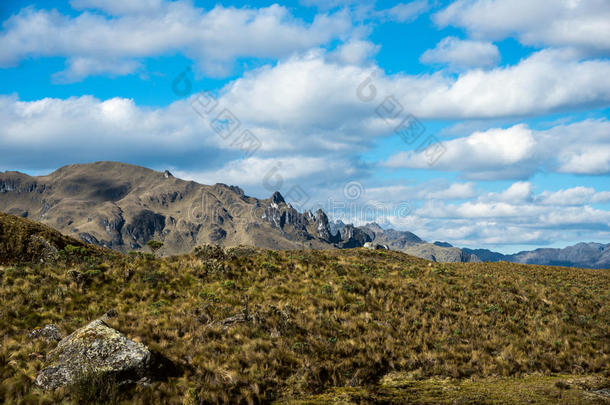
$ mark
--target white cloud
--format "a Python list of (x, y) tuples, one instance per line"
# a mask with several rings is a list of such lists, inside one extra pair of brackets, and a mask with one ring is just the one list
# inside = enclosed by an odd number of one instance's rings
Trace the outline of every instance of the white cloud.
[(561, 156), (562, 163), (558, 171), (564, 173), (589, 174), (603, 174), (610, 173), (610, 145), (574, 145), (569, 150)]
[(400, 152), (390, 157), (386, 163), (387, 167), (400, 168), (398, 167), (428, 169), (433, 168), (438, 170), (457, 171), (465, 173), (467, 177), (484, 179), (489, 178), (505, 178), (522, 177), (531, 173), (535, 168), (535, 140), (531, 130), (527, 126), (520, 124), (507, 129), (493, 129), (483, 132), (476, 132), (472, 135), (444, 142), (446, 151), (440, 158), (435, 165), (431, 167), (427, 155), (423, 152), (410, 151), (406, 152)]
[(454, 68), (491, 67), (497, 65), (500, 59), (500, 55), (496, 46), (489, 42), (468, 40), (461, 40), (455, 37), (446, 37), (438, 43), (434, 49), (427, 50), (421, 57), (420, 62), (428, 64), (447, 64)]
[(610, 191), (604, 191), (602, 192), (596, 192), (593, 196), (591, 200), (591, 202), (596, 203), (605, 203), (610, 202)]
[(590, 54), (608, 54), (610, 50), (610, 3), (606, 0), (535, 0), (457, 0), (434, 16), (434, 20), (442, 27), (452, 25), (467, 29), (473, 37), (496, 40), (515, 35), (523, 44), (541, 46), (571, 47)]
[(535, 131), (523, 124), (504, 129), (491, 129), (444, 142), (446, 151), (434, 166), (428, 165), (428, 159), (424, 152), (411, 151), (398, 153), (390, 157), (386, 163), (388, 167), (403, 168), (433, 169), (460, 172), (464, 177), (476, 179), (496, 179), (527, 178), (539, 171), (547, 169), (562, 173), (585, 174), (610, 174), (610, 122), (603, 120), (586, 120), (566, 125), (559, 125), (546, 130)]
[(119, 15), (137, 13), (146, 13), (159, 11), (162, 8), (163, 0), (132, 0), (128, 1), (118, 0), (71, 0), (70, 3), (73, 8), (78, 10), (89, 9), (96, 9), (101, 10), (111, 15)]
[[(328, 61), (331, 57), (322, 50), (316, 50), (250, 72), (225, 86), (220, 92), (220, 104), (230, 109), (246, 127), (262, 141), (261, 153), (290, 153), (298, 155), (332, 154), (352, 157), (369, 149), (378, 137), (391, 135), (403, 116), (410, 112), (422, 119), (452, 116), (467, 117), (489, 114), (517, 115), (528, 101), (526, 95), (532, 89), (506, 84), (528, 73), (517, 72), (529, 59), (513, 68), (493, 69), (506, 77), (505, 83), (484, 72), (462, 75), (456, 79), (438, 74), (427, 76), (386, 75), (379, 69)], [(134, 118), (122, 126), (116, 126), (97, 113), (104, 102), (88, 97), (21, 102), (14, 97), (3, 97), (0, 112), (0, 143), (15, 136), (20, 142), (15, 157), (34, 145), (31, 140), (41, 138), (52, 152), (71, 136), (75, 140), (89, 133), (96, 134), (95, 145), (105, 141), (121, 143), (178, 134), (196, 146), (171, 146), (184, 151), (210, 145), (236, 154), (235, 148), (225, 145), (192, 110), (187, 99), (163, 108), (140, 108), (132, 102), (124, 107)], [(554, 171), (598, 174), (608, 172), (608, 154), (599, 153), (600, 158), (588, 159), (584, 165), (577, 162), (588, 151), (605, 151), (610, 143), (608, 121), (590, 121), (560, 126), (544, 131), (535, 131), (524, 125), (482, 131), (446, 142), (447, 150), (435, 168), (460, 172), (468, 178), (525, 178), (547, 166)], [(551, 67), (542, 83), (537, 83), (541, 96), (538, 108), (547, 111), (580, 101), (585, 105), (607, 103), (610, 98), (610, 75), (599, 74), (594, 84), (578, 85), (579, 79), (565, 80), (553, 76)], [(428, 168), (427, 161), (416, 153), (400, 153), (390, 158), (389, 165), (396, 167)], [(389, 95), (394, 95), (403, 108), (400, 118), (382, 117), (377, 114), (380, 103)], [(357, 96), (372, 89), (366, 82), (372, 72), (377, 74), (371, 84), (376, 92), (374, 101), (367, 102)], [(468, 97), (464, 87), (480, 88), (479, 99)], [(585, 70), (603, 61), (593, 61), (594, 65), (574, 62), (574, 70)], [(95, 156), (94, 150), (80, 144), (85, 156)], [(26, 109), (40, 109), (39, 115), (22, 115)], [(523, 95), (522, 101), (511, 106), (510, 98)], [(67, 146), (72, 150), (78, 150), (72, 140)], [(11, 151), (6, 144), (1, 144), (2, 150)], [(547, 104), (555, 99), (566, 103)]]
[(389, 204), (398, 204), (408, 202), (424, 200), (460, 200), (473, 198), (476, 194), (475, 189), (475, 184), (470, 182), (466, 183), (451, 183), (436, 180), (412, 185), (403, 185), (395, 184), (383, 186), (377, 186), (369, 187), (362, 186), (363, 196), (367, 203), (376, 205)]
[(610, 62), (606, 60), (577, 61), (571, 53), (547, 50), (534, 54), (513, 66), (492, 69), (488, 71), (474, 70), (461, 74), (455, 81), (436, 82), (434, 86), (427, 86), (428, 94), (415, 93), (413, 98), (418, 97), (420, 107), (414, 107), (413, 112), (428, 116), (433, 115), (460, 118), (491, 118), (514, 115), (532, 115), (552, 111), (558, 111), (582, 105), (607, 105), (610, 101), (610, 81), (603, 78), (610, 67)]
[[(353, 29), (348, 12), (339, 11), (333, 14), (317, 14), (311, 24), (307, 24), (291, 15), (287, 8), (277, 5), (259, 9), (215, 7), (208, 11), (194, 7), (188, 1), (162, 2), (151, 2), (158, 7), (142, 12), (148, 2), (143, 0), (136, 3), (102, 2), (95, 0), (82, 0), (75, 3), (78, 7), (95, 6), (119, 16), (106, 17), (86, 11), (75, 17), (60, 14), (56, 11), (36, 10), (32, 8), (26, 8), (4, 22), (4, 29), (0, 36), (0, 67), (16, 66), (23, 58), (56, 56), (69, 58), (69, 67), (63, 78), (79, 79), (87, 75), (107, 72), (115, 74), (133, 72), (134, 59), (179, 52), (196, 61), (199, 67), (209, 74), (224, 74), (230, 71), (233, 60), (240, 57), (280, 58), (324, 44), (347, 35)], [(120, 68), (114, 66), (118, 60)]]
[(303, 183), (305, 181), (311, 182), (313, 177), (320, 179), (323, 174), (324, 180), (329, 182), (338, 177), (354, 175), (355, 169), (344, 161), (327, 157), (297, 156), (285, 156), (278, 158), (265, 158), (253, 157), (230, 161), (220, 168), (203, 171), (185, 171), (177, 170), (174, 174), (186, 179), (197, 181), (206, 184), (212, 184), (218, 182), (243, 186), (251, 190), (265, 194), (265, 189), (269, 194), (277, 190), (286, 192), (292, 185)]
[(336, 50), (329, 55), (329, 61), (336, 61), (340, 63), (357, 65), (361, 64), (376, 54), (379, 50), (380, 46), (376, 45), (369, 41), (357, 40), (352, 40), (343, 44)]
[(513, 203), (526, 202), (530, 200), (532, 196), (532, 186), (530, 182), (515, 182), (507, 189), (500, 194), (499, 200), (506, 202)]
[(378, 16), (384, 19), (388, 19), (394, 21), (403, 23), (412, 21), (428, 10), (430, 7), (427, 0), (418, 0), (407, 3), (399, 3), (391, 8), (383, 10), (377, 12)]
[(68, 68), (64, 71), (58, 72), (53, 75), (54, 81), (62, 83), (70, 83), (80, 81), (89, 76), (96, 75), (101, 75), (105, 74), (111, 76), (117, 76), (126, 75), (134, 72), (142, 66), (139, 62), (131, 60), (118, 60), (100, 59), (84, 57), (76, 57), (74, 58), (69, 58), (67, 62)]
[(544, 191), (539, 197), (542, 204), (549, 205), (558, 205), (565, 206), (586, 204), (592, 201), (596, 193), (593, 188), (579, 186), (572, 188), (559, 190), (554, 192)]
[(482, 193), (477, 198), (458, 204), (450, 204), (436, 200), (427, 201), (421, 206), (415, 209), (406, 217), (397, 217), (383, 218), (388, 224), (411, 231), (427, 240), (446, 240), (457, 246), (480, 247), (488, 246), (494, 248), (504, 245), (522, 246), (526, 244), (540, 245), (572, 242), (580, 240), (608, 240), (610, 236), (610, 211), (592, 208), (589, 204), (601, 200), (606, 201), (610, 197), (607, 191), (598, 192), (591, 188), (578, 187), (555, 192), (545, 191), (536, 195), (531, 192), (531, 184), (524, 182), (516, 182), (500, 193)]
[[(486, 71), (470, 71), (455, 78), (438, 74), (420, 76), (386, 75), (379, 69), (331, 63), (321, 50), (294, 57), (248, 74), (230, 86), (230, 104), (256, 121), (270, 123), (291, 130), (300, 130), (303, 126), (316, 127), (316, 132), (340, 129), (346, 133), (391, 133), (405, 115), (410, 113), (421, 119), (432, 118), (482, 118), (526, 116), (584, 106), (602, 106), (610, 104), (610, 76), (604, 73), (610, 69), (610, 62), (599, 60), (580, 62), (565, 57), (562, 53), (542, 52), (534, 55), (514, 66)], [(394, 96), (404, 109), (398, 119), (388, 118), (387, 122), (376, 114), (375, 110), (386, 96)], [(363, 102), (357, 94), (375, 91), (374, 101)], [(366, 81), (372, 74), (376, 75), (369, 85)]]
[(474, 183), (468, 182), (470, 183), (454, 183), (450, 184), (447, 188), (436, 191), (428, 192), (423, 194), (424, 199), (452, 200), (463, 199), (467, 199), (471, 198), (475, 196), (475, 187)]
[(15, 97), (0, 97), (0, 146), (7, 154), (2, 158), (14, 165), (34, 167), (47, 163), (46, 167), (51, 167), (57, 162), (63, 160), (98, 160), (108, 158), (114, 160), (129, 159), (133, 156), (149, 156), (160, 155), (161, 150), (168, 154), (180, 155), (192, 150), (206, 155), (204, 148), (214, 146), (215, 142), (210, 130), (197, 121), (187, 102), (178, 102), (164, 109), (160, 108), (152, 109), (138, 107), (131, 99), (115, 98), (102, 101), (90, 96), (68, 98), (64, 100), (48, 98), (29, 102), (20, 101)]

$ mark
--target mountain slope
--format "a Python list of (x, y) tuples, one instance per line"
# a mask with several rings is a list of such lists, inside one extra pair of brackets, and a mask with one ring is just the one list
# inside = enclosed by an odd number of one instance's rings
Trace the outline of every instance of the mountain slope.
[(306, 247), (313, 248), (351, 247), (360, 246), (368, 239), (355, 230), (338, 236), (331, 234), (326, 215), (321, 211), (300, 213), (286, 203), (278, 192), (263, 200), (246, 196), (240, 188), (221, 184), (209, 186), (175, 178), (168, 172), (162, 173), (141, 167), (115, 162), (99, 162), (91, 164), (80, 164), (63, 167), (47, 176), (33, 177), (17, 172), (0, 173), (0, 211), (32, 219), (53, 227), (65, 234), (86, 242), (122, 251), (141, 249), (150, 238), (164, 241), (161, 253), (170, 254), (189, 252), (194, 246), (210, 243), (226, 246), (249, 245), (266, 248), (283, 249)]

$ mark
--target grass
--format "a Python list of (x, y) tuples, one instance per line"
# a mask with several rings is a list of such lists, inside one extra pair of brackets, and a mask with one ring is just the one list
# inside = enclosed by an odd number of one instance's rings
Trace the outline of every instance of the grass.
[(385, 377), (377, 386), (362, 388), (334, 388), (324, 393), (303, 398), (278, 401), (276, 405), (356, 404), (363, 403), (374, 403), (447, 405), (454, 404), (492, 404), (496, 405), (529, 404), (547, 405), (551, 403), (576, 405), (583, 404), (606, 404), (610, 402), (594, 392), (596, 388), (608, 383), (604, 378), (597, 376), (583, 376), (561, 375), (548, 376), (534, 375), (523, 377), (493, 377), (482, 379), (471, 379), (461, 380), (432, 378), (424, 380), (415, 380), (400, 373), (393, 373)]
[[(610, 270), (572, 269), (504, 263), (433, 264), (398, 252), (379, 252), (362, 249), (325, 251), (271, 251), (248, 248), (219, 249), (205, 246), (193, 254), (159, 259), (147, 254), (122, 255), (58, 250), (54, 262), (0, 265), (0, 403), (71, 403), (103, 393), (119, 403), (351, 403), (455, 403), (523, 403), (531, 390), (532, 403), (604, 403), (604, 397), (589, 391), (609, 387), (610, 312)], [(30, 330), (54, 322), (66, 335), (113, 308), (119, 313), (108, 323), (180, 365), (184, 374), (144, 386), (117, 391), (100, 383), (89, 389), (70, 387), (53, 392), (43, 392), (32, 384), (54, 343), (25, 339)]]

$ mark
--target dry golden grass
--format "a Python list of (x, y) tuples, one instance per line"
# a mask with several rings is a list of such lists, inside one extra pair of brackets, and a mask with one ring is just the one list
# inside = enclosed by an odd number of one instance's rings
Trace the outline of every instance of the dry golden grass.
[[(191, 255), (157, 259), (149, 255), (113, 256), (87, 256), (87, 252), (60, 251), (54, 264), (20, 265), (0, 268), (0, 403), (45, 403), (70, 402), (79, 396), (67, 389), (51, 393), (34, 388), (33, 381), (53, 344), (25, 339), (31, 329), (54, 322), (67, 334), (114, 307), (120, 315), (109, 323), (184, 367), (184, 375), (120, 393), (119, 399), (127, 403), (264, 403), (297, 399), (317, 404), (343, 397), (348, 401), (398, 403), (424, 401), (426, 391), (409, 389), (410, 384), (425, 386), (445, 377), (475, 403), (502, 403), (475, 399), (486, 387), (468, 382), (503, 377), (512, 382), (562, 373), (579, 376), (596, 375), (596, 388), (608, 386), (610, 329), (610, 270), (571, 269), (501, 263), (433, 264), (401, 253), (358, 249), (342, 251), (269, 251), (246, 248), (224, 250), (206, 247)], [(388, 376), (399, 376), (410, 383), (392, 385)], [(556, 402), (556, 389), (548, 392), (549, 401)], [(506, 402), (513, 385), (506, 383)]]

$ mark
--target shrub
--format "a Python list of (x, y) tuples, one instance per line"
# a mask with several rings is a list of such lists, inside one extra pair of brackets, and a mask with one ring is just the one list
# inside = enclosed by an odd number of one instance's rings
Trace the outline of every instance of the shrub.
[(193, 253), (197, 258), (202, 259), (210, 259), (221, 260), (225, 259), (226, 255), (224, 250), (221, 246), (215, 245), (202, 245), (204, 246), (199, 246), (194, 249)]

